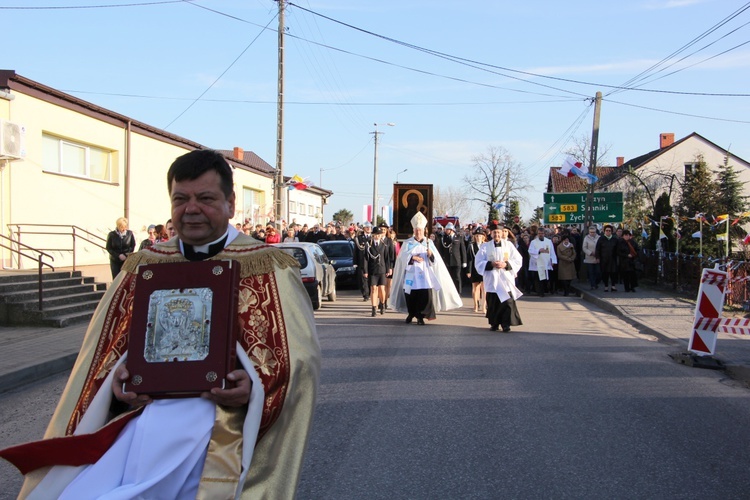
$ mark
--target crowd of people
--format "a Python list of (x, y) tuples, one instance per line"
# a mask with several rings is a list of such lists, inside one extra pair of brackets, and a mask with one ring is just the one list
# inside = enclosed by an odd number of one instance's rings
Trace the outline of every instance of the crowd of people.
[[(604, 292), (617, 292), (620, 284), (625, 292), (636, 292), (639, 248), (628, 230), (609, 225), (588, 227), (583, 237), (578, 226), (506, 226), (496, 221), (489, 224), (469, 224), (458, 228), (451, 222), (442, 227), (439, 223), (430, 228), (426, 221), (416, 241), (425, 240), (424, 248), (429, 254), (410, 258), (405, 267), (426, 270), (420, 260), (426, 258), (430, 268), (445, 270), (445, 274), (435, 272), (432, 286), (444, 286), (439, 278), (443, 276), (460, 297), (464, 290), (471, 290), (473, 312), (488, 315), (488, 292), (484, 277), (487, 269), (477, 268), (476, 264), (487, 265), (479, 256), (484, 245), (493, 241), (493, 231), (501, 231), (496, 239), (508, 242), (521, 260), (512, 268), (513, 288), (523, 294), (568, 296), (577, 293), (570, 284), (579, 277), (588, 279), (591, 291), (603, 286)], [(403, 246), (413, 252), (415, 245), (397, 241), (395, 228), (383, 222), (376, 228), (370, 222), (346, 224), (335, 222), (311, 225), (281, 222), (254, 225), (247, 221), (235, 226), (238, 231), (269, 244), (284, 242), (314, 242), (337, 240), (353, 241), (358, 286), (364, 302), (370, 303), (372, 317), (395, 307), (390, 300), (398, 261)], [(110, 254), (113, 276), (117, 274), (124, 258), (135, 249), (135, 240), (118, 218), (118, 229), (110, 233), (111, 249)], [(140, 248), (169, 239), (171, 220), (165, 225), (148, 226), (148, 239), (142, 242)], [(409, 312), (407, 324), (416, 319), (418, 324), (434, 317), (434, 310), (425, 309), (422, 313)], [(414, 237), (410, 241), (416, 237), (418, 227), (414, 226)], [(404, 303), (395, 300), (406, 311)]]

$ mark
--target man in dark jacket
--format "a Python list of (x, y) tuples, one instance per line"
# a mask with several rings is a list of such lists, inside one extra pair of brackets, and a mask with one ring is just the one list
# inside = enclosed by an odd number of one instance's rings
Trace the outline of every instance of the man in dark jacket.
[(371, 237), (372, 226), (369, 222), (365, 222), (362, 231), (353, 238), (354, 245), (354, 262), (357, 266), (357, 279), (364, 302), (370, 300), (370, 289), (368, 281), (364, 276), (364, 263), (366, 246), (371, 242), (372, 236)]
[(461, 294), (462, 288), (462, 284), (461, 275), (462, 269), (467, 267), (466, 248), (463, 239), (456, 236), (455, 228), (452, 223), (448, 223), (445, 228), (445, 234), (442, 240), (443, 246), (446, 250), (445, 264), (447, 267), (452, 280), (459, 294)]

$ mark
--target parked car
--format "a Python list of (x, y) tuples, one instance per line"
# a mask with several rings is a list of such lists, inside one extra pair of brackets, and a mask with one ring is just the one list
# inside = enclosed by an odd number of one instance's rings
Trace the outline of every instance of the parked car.
[(318, 244), (301, 242), (280, 243), (275, 245), (290, 254), (299, 262), (301, 279), (310, 297), (314, 311), (319, 309), (324, 295), (330, 301), (336, 301), (336, 271), (326, 255)]
[(345, 240), (320, 241), (319, 245), (328, 257), (336, 271), (336, 278), (337, 286), (342, 287), (345, 285), (356, 286), (356, 268), (354, 262), (354, 242)]

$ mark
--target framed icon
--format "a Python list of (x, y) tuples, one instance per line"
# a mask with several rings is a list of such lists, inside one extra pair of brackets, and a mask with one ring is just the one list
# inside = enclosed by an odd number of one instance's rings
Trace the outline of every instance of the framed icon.
[(412, 236), (413, 232), (411, 220), (418, 212), (422, 213), (428, 221), (428, 231), (430, 228), (430, 221), (432, 220), (433, 188), (433, 184), (401, 184), (397, 183), (393, 185), (393, 225), (397, 234), (397, 239), (402, 240), (406, 239)]
[(127, 367), (131, 377), (124, 384), (124, 390), (159, 397), (184, 397), (196, 395), (216, 387), (226, 387), (226, 374), (234, 369), (236, 343), (238, 336), (237, 316), (239, 284), (239, 263), (229, 260), (188, 262), (141, 265), (137, 270), (131, 327), (129, 334)]

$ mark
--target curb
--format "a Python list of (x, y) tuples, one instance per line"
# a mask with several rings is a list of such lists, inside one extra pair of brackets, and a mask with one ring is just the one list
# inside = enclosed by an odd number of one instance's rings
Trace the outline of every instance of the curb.
[(21, 368), (15, 371), (0, 375), (0, 393), (11, 391), (20, 387), (66, 371), (72, 368), (78, 356), (78, 353), (72, 353), (53, 360), (49, 360), (33, 365)]
[[(580, 288), (573, 285), (571, 286), (580, 293), (582, 299), (587, 301), (606, 311), (618, 316), (626, 322), (637, 328), (642, 332), (652, 336), (669, 345), (680, 347), (683, 351), (687, 352), (688, 340), (676, 338), (637, 319), (625, 313), (617, 306)], [(734, 364), (726, 359), (719, 356), (711, 356), (712, 359), (717, 360), (724, 366), (721, 369), (731, 378), (743, 383), (746, 387), (750, 388), (750, 367), (742, 365)]]
[(582, 299), (587, 301), (606, 311), (618, 316), (631, 325), (636, 327), (644, 333), (654, 336), (659, 340), (667, 343), (671, 345), (678, 345), (687, 349), (687, 340), (676, 338), (637, 319), (627, 314), (617, 306), (580, 288), (573, 286), (580, 294)]

